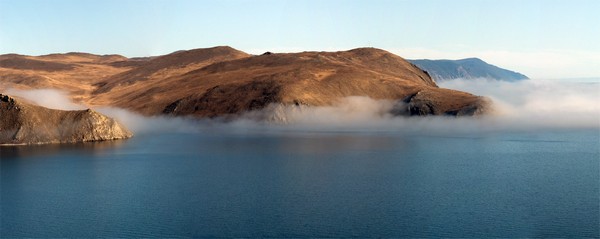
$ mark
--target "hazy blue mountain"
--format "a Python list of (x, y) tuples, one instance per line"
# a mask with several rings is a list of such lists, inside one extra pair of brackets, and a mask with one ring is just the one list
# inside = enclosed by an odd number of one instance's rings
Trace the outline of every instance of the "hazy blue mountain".
[(448, 80), (460, 78), (470, 79), (477, 78), (484, 78), (508, 81), (515, 81), (529, 79), (528, 77), (520, 73), (508, 70), (489, 64), (478, 58), (465, 58), (467, 59), (455, 60), (429, 60), (425, 59), (417, 60), (407, 60), (429, 73), (431, 77), (438, 81)]

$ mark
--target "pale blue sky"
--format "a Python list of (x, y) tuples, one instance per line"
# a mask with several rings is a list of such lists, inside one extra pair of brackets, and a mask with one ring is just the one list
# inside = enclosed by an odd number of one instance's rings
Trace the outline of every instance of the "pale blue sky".
[(294, 1), (275, 0), (271, 1), (241, 0), (208, 1), (192, 0), (43, 0), (0, 0), (0, 54), (15, 53), (31, 55), (76, 51), (100, 54), (121, 54), (129, 57), (165, 54), (178, 50), (226, 45), (251, 53), (260, 53), (264, 51), (291, 52), (310, 50), (343, 50), (365, 46), (385, 49), (407, 58), (448, 58), (479, 57), (493, 64), (519, 71), (533, 78), (589, 77), (600, 76), (600, 0), (526, 0), (512, 1), (508, 0), (410, 1), (395, 0), (385, 1), (352, 1), (348, 0)]

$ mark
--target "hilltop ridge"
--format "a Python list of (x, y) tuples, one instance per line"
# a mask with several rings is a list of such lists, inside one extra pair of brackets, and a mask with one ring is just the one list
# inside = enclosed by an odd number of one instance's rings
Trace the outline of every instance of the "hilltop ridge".
[(0, 66), (0, 74), (7, 86), (22, 89), (35, 88), (55, 88), (66, 90), (76, 101), (93, 106), (110, 106), (128, 109), (146, 115), (159, 115), (164, 114), (176, 116), (215, 117), (238, 115), (248, 111), (259, 110), (273, 104), (297, 106), (327, 106), (343, 97), (364, 96), (376, 99), (394, 100), (406, 103), (405, 115), (470, 115), (483, 113), (489, 104), (484, 98), (463, 92), (439, 88), (429, 74), (403, 58), (384, 50), (375, 48), (358, 48), (346, 51), (326, 52), (311, 51), (295, 53), (268, 53), (260, 55), (251, 55), (227, 46), (220, 46), (173, 52), (165, 55), (143, 58), (128, 58), (112, 55), (106, 60), (82, 61), (80, 57), (101, 59), (83, 53), (53, 54), (39, 57), (18, 56), (29, 60), (68, 65), (73, 68), (53, 71)]

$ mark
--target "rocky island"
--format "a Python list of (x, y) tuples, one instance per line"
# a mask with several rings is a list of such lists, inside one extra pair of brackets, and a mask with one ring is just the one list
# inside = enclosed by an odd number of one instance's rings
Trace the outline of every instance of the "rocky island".
[(5, 144), (13, 145), (18, 144), (72, 143), (79, 142), (112, 140), (119, 139), (123, 139), (132, 137), (132, 133), (123, 126), (113, 119), (105, 116), (93, 110), (81, 110), (67, 111), (51, 109), (31, 104), (25, 102), (6, 95), (0, 94), (0, 145)]

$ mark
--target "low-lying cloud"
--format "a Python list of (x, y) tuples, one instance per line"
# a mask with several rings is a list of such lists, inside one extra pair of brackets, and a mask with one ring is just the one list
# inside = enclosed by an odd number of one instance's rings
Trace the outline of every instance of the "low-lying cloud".
[[(117, 119), (137, 135), (149, 133), (168, 132), (204, 132), (208, 130), (223, 131), (261, 132), (270, 131), (308, 131), (395, 132), (438, 134), (476, 133), (512, 131), (525, 131), (543, 129), (600, 129), (600, 83), (576, 83), (533, 80), (514, 82), (507, 82), (477, 79), (447, 81), (440, 83), (441, 87), (462, 90), (493, 99), (495, 112), (490, 115), (474, 117), (453, 117), (439, 116), (417, 117), (396, 117), (389, 113), (394, 107), (406, 107), (401, 103), (390, 100), (375, 100), (367, 97), (357, 96), (342, 98), (332, 106), (316, 107), (307, 107), (272, 105), (262, 110), (246, 113), (234, 120), (213, 119), (199, 120), (190, 118), (161, 116), (147, 117), (122, 109), (107, 107), (96, 108), (95, 110)], [(69, 110), (86, 108), (85, 106), (73, 103), (64, 92), (47, 89), (27, 91), (10, 90), (6, 92), (29, 100), (46, 107)]]
[[(175, 118), (163, 116), (158, 116), (148, 117), (123, 109), (112, 107), (91, 107), (95, 110), (110, 117), (117, 119), (120, 123), (124, 124), (127, 128), (136, 134), (152, 133), (157, 132), (193, 132), (201, 126), (200, 121), (187, 118)], [(46, 89), (24, 90), (10, 88), (1, 93), (24, 99), (33, 103), (50, 109), (67, 110), (82, 110), (90, 107), (72, 101), (67, 92), (54, 89)]]
[(285, 124), (287, 128), (303, 130), (369, 131), (386, 131), (442, 133), (466, 133), (512, 131), (524, 131), (544, 129), (600, 129), (600, 82), (591, 83), (561, 82), (542, 80), (530, 80), (515, 82), (510, 82), (481, 79), (459, 79), (440, 83), (441, 87), (460, 90), (492, 98), (494, 111), (490, 115), (471, 117), (430, 116), (426, 117), (395, 117), (389, 113), (394, 107), (407, 107), (398, 102), (387, 100), (376, 100), (366, 97), (348, 97), (340, 100), (332, 106), (320, 107), (304, 107), (273, 105), (264, 110), (246, 114), (240, 122), (254, 122), (258, 119), (265, 119)]
[(70, 98), (66, 92), (54, 89), (44, 89), (22, 90), (11, 88), (4, 92), (5, 94), (18, 97), (23, 98), (36, 104), (47, 108), (65, 110), (77, 110), (86, 109), (86, 107), (80, 104), (74, 103)]
[(124, 109), (109, 107), (102, 107), (94, 109), (103, 114), (116, 119), (137, 135), (149, 133), (170, 132), (197, 132), (203, 125), (203, 121), (195, 120), (190, 118), (180, 117), (177, 118), (165, 116), (144, 116)]
[(490, 97), (494, 102), (496, 113), (492, 118), (508, 126), (513, 125), (517, 127), (549, 127), (600, 128), (600, 81), (583, 83), (575, 82), (562, 82), (543, 80), (530, 80), (515, 82), (508, 82), (480, 79), (476, 80), (453, 80), (440, 83), (441, 87), (466, 91), (475, 94)]

